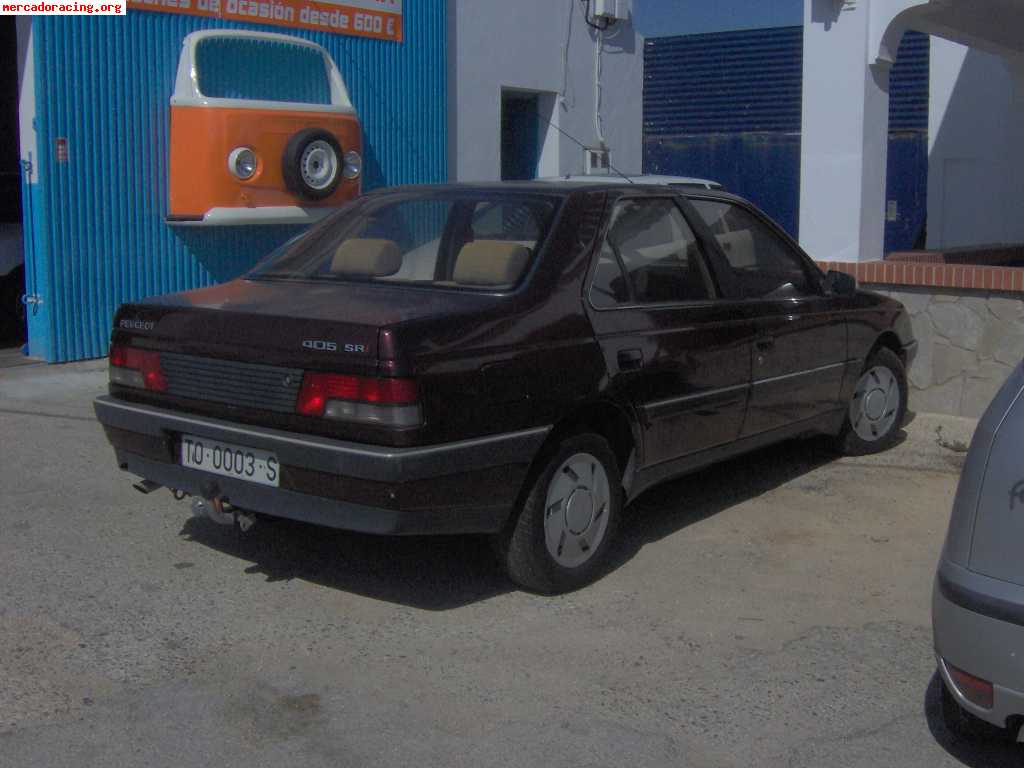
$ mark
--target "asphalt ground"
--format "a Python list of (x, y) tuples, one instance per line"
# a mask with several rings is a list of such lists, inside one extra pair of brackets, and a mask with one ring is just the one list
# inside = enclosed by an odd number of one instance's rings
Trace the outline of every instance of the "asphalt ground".
[(166, 491), (141, 496), (116, 466), (89, 403), (105, 387), (105, 365), (96, 362), (64, 366), (30, 365), (0, 370), (0, 766), (304, 766), (871, 766), (1020, 766), (1024, 752), (1017, 745), (957, 741), (942, 725), (931, 644), (929, 599), (934, 569), (972, 422), (918, 414), (908, 426), (905, 442), (885, 454), (865, 459), (835, 459), (824, 440), (793, 441), (652, 489), (629, 508), (610, 574), (592, 587), (559, 598), (518, 592), (506, 579), (479, 537), (389, 539), (329, 531), (292, 523), (261, 524), (246, 536), (195, 518)]

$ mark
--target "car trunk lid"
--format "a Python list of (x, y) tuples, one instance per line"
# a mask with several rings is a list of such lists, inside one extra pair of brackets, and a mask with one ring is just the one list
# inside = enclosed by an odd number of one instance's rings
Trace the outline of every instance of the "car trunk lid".
[(239, 279), (223, 285), (150, 299), (143, 303), (124, 307), (115, 321), (115, 331), (129, 333), (146, 346), (189, 355), (304, 369), (373, 374), (382, 360), (394, 361), (396, 350), (379, 348), (382, 329), (419, 318), (476, 309), (494, 302), (494, 296), (390, 286), (308, 281), (254, 280)]

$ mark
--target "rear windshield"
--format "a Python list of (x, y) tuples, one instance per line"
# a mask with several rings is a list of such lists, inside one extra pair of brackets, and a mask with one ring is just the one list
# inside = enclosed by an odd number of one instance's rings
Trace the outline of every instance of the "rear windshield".
[(528, 270), (549, 229), (556, 207), (556, 200), (545, 197), (458, 194), (450, 196), (410, 196), (391, 195), (361, 199), (310, 232), (284, 245), (247, 275), (254, 279), (293, 279), (404, 284), (484, 291), (506, 290), (516, 285)]

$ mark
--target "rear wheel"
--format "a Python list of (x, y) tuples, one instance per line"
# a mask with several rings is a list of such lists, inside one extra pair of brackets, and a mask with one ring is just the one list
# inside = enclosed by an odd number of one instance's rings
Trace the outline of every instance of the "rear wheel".
[(883, 347), (878, 349), (870, 356), (858, 381), (853, 395), (848, 405), (845, 422), (839, 437), (839, 450), (848, 455), (861, 455), (878, 452), (890, 447), (896, 442), (906, 414), (908, 389), (904, 366), (897, 355), (891, 350)]
[(548, 594), (567, 592), (590, 583), (600, 575), (619, 520), (622, 504), (621, 477), (615, 456), (606, 440), (596, 434), (582, 434), (563, 441), (549, 458), (534, 479), (526, 500), (514, 523), (499, 543), (499, 551), (511, 580), (527, 589)]

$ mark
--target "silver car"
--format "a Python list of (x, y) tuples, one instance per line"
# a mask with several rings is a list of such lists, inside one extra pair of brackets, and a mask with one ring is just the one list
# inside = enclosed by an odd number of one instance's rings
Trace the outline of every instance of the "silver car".
[(934, 643), (939, 672), (943, 680), (942, 709), (946, 725), (953, 731), (970, 737), (984, 734), (986, 721), (1020, 740), (1024, 718), (1024, 455), (1024, 362), (1016, 368), (988, 408), (977, 427), (960, 480), (934, 586), (932, 608)]

